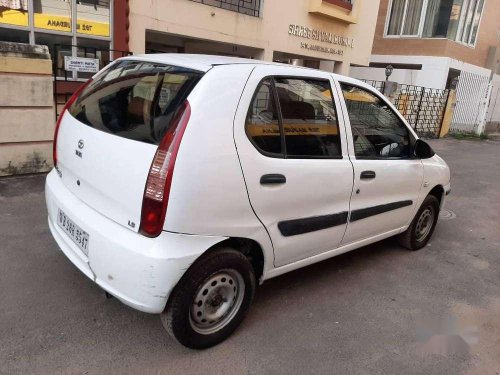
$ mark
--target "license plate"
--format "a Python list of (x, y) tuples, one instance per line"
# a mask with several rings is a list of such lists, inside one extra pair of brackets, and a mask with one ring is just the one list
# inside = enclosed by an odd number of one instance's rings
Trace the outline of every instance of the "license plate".
[(88, 252), (89, 234), (83, 230), (70, 219), (67, 216), (63, 211), (59, 209), (58, 214), (57, 223), (80, 249), (81, 249), (84, 254), (88, 256)]

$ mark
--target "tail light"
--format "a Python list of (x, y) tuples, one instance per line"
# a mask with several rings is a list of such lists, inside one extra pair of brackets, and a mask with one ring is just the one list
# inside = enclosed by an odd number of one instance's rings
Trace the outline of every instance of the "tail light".
[(169, 197), (175, 163), (180, 144), (185, 130), (191, 114), (191, 109), (188, 101), (186, 100), (179, 109), (169, 129), (161, 141), (152, 162), (146, 184), (142, 204), (141, 221), (139, 232), (144, 235), (150, 237), (155, 237), (159, 235), (163, 229)]
[(81, 93), (85, 87), (86, 87), (91, 83), (92, 79), (90, 79), (85, 83), (76, 91), (74, 93), (66, 103), (63, 108), (57, 120), (54, 132), (53, 149), (53, 163), (56, 168), (57, 166), (57, 139), (60, 125), (63, 117), (65, 113), (72, 105)]

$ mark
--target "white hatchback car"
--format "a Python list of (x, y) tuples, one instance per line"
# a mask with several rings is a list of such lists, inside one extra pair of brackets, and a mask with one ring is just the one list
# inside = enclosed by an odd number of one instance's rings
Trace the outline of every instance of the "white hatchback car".
[(192, 348), (206, 348), (221, 342), (240, 325), (253, 299), (256, 283), (397, 234), (401, 244), (412, 250), (422, 248), (430, 238), (450, 187), (450, 172), (445, 162), (423, 141), (419, 139), (394, 106), (372, 87), (357, 80), (321, 71), (259, 61), (213, 56), (164, 54), (120, 58), (101, 71), (70, 99), (56, 125), (54, 144), (54, 168), (46, 178), (46, 196), (49, 228), (62, 251), (81, 271), (111, 295), (137, 310), (160, 314), (164, 328), (181, 343)]

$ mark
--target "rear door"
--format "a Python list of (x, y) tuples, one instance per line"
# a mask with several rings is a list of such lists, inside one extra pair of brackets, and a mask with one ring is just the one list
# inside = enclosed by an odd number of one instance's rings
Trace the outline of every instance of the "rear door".
[(201, 77), (202, 73), (188, 69), (143, 61), (123, 60), (117, 62), (105, 71), (100, 73), (83, 91), (71, 107), (63, 115), (57, 139), (58, 169), (63, 182), (68, 189), (85, 203), (109, 218), (135, 231), (139, 229), (142, 201), (147, 176), (158, 144), (169, 127), (172, 118), (178, 108)]
[(347, 244), (399, 229), (410, 223), (414, 214), (419, 194), (423, 181), (423, 166), (421, 160), (412, 157), (412, 148), (415, 138), (393, 106), (386, 101), (380, 93), (366, 87), (341, 82), (339, 87), (344, 97), (343, 109), (347, 116), (349, 149), (354, 171), (354, 187), (351, 202), (351, 213), (343, 244)]
[(338, 108), (339, 100), (332, 92), (332, 82), (327, 74), (317, 71), (306, 72), (295, 68), (260, 65), (256, 68), (250, 77), (241, 99), (235, 120), (234, 129), (235, 140), (251, 204), (256, 214), (267, 230), (273, 243), (275, 255), (275, 266), (281, 266), (334, 249), (340, 244), (346, 227), (353, 181), (353, 170), (347, 154), (345, 140), (346, 136)]

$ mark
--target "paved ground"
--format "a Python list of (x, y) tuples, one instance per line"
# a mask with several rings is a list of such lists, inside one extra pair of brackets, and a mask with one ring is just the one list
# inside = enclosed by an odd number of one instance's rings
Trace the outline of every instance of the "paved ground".
[(267, 373), (288, 374), (321, 373), (340, 374), (500, 374), (500, 188), (500, 142), (491, 142), (446, 140), (432, 143), (435, 148), (451, 165), (453, 190), (447, 207), (457, 215), (455, 219), (440, 221), (429, 247), (414, 253), (400, 249), (393, 240), (388, 240), (286, 275), (268, 282), (259, 288), (255, 303), (247, 319), (233, 337), (219, 346), (202, 352), (188, 350), (173, 342), (162, 329), (158, 317), (134, 311), (115, 300), (106, 300), (102, 291), (83, 276), (57, 249), (47, 228), (42, 176), (0, 179), (0, 373), (159, 373), (172, 374), (195, 373), (218, 374)]

